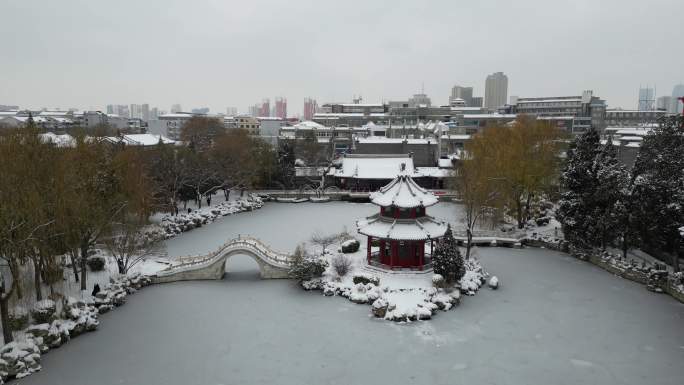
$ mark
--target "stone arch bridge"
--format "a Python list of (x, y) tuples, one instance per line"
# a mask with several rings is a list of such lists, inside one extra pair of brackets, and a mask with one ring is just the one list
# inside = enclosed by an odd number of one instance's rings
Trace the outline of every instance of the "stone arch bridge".
[(248, 255), (256, 261), (259, 267), (261, 278), (270, 279), (288, 278), (288, 272), (292, 264), (292, 259), (290, 255), (274, 251), (257, 238), (249, 237), (238, 237), (225, 243), (217, 250), (206, 255), (191, 257), (182, 257), (180, 262), (160, 271), (152, 278), (155, 283), (163, 283), (188, 280), (221, 280), (225, 273), (226, 260), (236, 254)]

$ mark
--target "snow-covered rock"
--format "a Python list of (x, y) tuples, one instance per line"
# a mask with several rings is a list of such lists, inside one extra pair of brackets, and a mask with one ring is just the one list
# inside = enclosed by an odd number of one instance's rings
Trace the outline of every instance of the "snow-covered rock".
[(31, 338), (21, 342), (16, 341), (6, 344), (0, 348), (0, 377), (4, 381), (8, 379), (15, 378), (19, 379), (27, 376), (37, 371), (41, 370), (40, 359), (40, 349)]
[(56, 303), (52, 300), (48, 299), (44, 299), (36, 303), (33, 308), (31, 314), (35, 322), (41, 323), (50, 322), (52, 318), (56, 311)]
[(218, 218), (225, 216), (247, 211), (251, 211), (263, 207), (263, 200), (258, 196), (254, 194), (250, 194), (246, 197), (228, 201), (222, 202), (214, 206), (209, 206), (187, 213), (183, 213), (176, 215), (168, 214), (162, 217), (161, 224), (155, 228), (151, 227), (148, 231), (152, 234), (154, 233), (159, 238), (169, 239), (179, 234), (202, 226), (212, 222)]
[(388, 303), (384, 298), (380, 297), (373, 302), (371, 308), (373, 315), (378, 318), (384, 318), (387, 312), (389, 304)]
[(498, 289), (499, 285), (499, 281), (497, 276), (492, 276), (489, 281), (488, 285), (491, 289), (495, 290)]

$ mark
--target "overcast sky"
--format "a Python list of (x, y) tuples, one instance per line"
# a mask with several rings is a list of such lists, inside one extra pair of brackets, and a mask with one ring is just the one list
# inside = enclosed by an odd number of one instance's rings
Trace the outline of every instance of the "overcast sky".
[(445, 104), (453, 84), (475, 87), (475, 95), (483, 95), (486, 74), (502, 70), (509, 76), (509, 95), (532, 96), (578, 95), (586, 88), (608, 101), (610, 107), (636, 108), (639, 85), (656, 84), (658, 96), (671, 94), (674, 84), (684, 81), (684, 0), (485, 0), (403, 1), (250, 0), (236, 1), (210, 0), (59, 0), (0, 0), (2, 51), (0, 55), (0, 104), (15, 104), (25, 108), (48, 107), (102, 109), (108, 104), (148, 103), (167, 111), (174, 102), (186, 109), (205, 106), (222, 113), (228, 105), (243, 110), (265, 97), (286, 96), (290, 115), (301, 113), (303, 97), (312, 96), (321, 102), (346, 101), (361, 94), (366, 102), (405, 99), (423, 88), (435, 104)]

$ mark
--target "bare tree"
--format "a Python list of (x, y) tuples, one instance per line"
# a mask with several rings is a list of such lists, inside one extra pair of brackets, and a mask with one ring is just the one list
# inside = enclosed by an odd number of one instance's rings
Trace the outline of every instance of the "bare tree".
[(322, 248), (323, 253), (325, 253), (328, 246), (332, 245), (338, 240), (339, 236), (338, 234), (323, 235), (317, 231), (312, 236), (310, 240), (313, 244), (323, 247)]
[(334, 257), (332, 261), (332, 265), (335, 271), (339, 277), (345, 276), (351, 268), (352, 263), (351, 258), (344, 254), (340, 254)]
[(157, 242), (147, 233), (141, 229), (141, 225), (134, 220), (130, 220), (114, 224), (114, 235), (105, 241), (105, 245), (114, 258), (117, 264), (119, 274), (127, 274), (132, 268), (145, 260), (154, 253), (157, 248)]

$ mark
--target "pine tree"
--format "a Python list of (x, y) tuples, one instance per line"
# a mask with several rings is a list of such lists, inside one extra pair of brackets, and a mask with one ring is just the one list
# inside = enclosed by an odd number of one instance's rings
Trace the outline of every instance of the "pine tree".
[(621, 209), (626, 201), (621, 203), (621, 199), (628, 199), (622, 194), (630, 177), (624, 165), (618, 161), (616, 148), (612, 145), (613, 140), (610, 136), (601, 148), (594, 162), (592, 173), (595, 179), (595, 190), (589, 200), (593, 208), (595, 223), (589, 228), (595, 228), (592, 244), (604, 249), (615, 241), (624, 210), (618, 210), (618, 202)]
[(464, 260), (459, 250), (457, 241), (453, 236), (450, 225), (449, 224), (443, 237), (436, 246), (432, 259), (433, 263), (433, 269), (435, 274), (439, 274), (443, 276), (447, 284), (453, 284), (459, 281), (465, 273), (465, 269)]
[(634, 166), (633, 177), (635, 201), (639, 203), (635, 214), (639, 232), (645, 244), (654, 250), (669, 252), (674, 257), (673, 266), (677, 269), (677, 258), (682, 252), (678, 228), (684, 225), (684, 119), (680, 116), (674, 116), (663, 119), (657, 128), (644, 138)]
[(562, 183), (564, 190), (557, 215), (562, 224), (566, 239), (572, 244), (579, 247), (600, 247), (604, 249), (618, 238), (620, 229), (626, 219), (628, 207), (625, 189), (629, 179), (627, 169), (617, 160), (617, 153), (611, 137), (602, 146), (597, 132), (593, 130), (577, 138), (569, 150), (567, 164), (562, 176)]
[(566, 164), (561, 176), (561, 183), (563, 191), (557, 212), (557, 218), (561, 222), (565, 239), (575, 246), (586, 247), (593, 230), (588, 226), (593, 219), (591, 209), (587, 198), (592, 195), (595, 188), (595, 179), (591, 176), (591, 171), (599, 151), (600, 139), (598, 133), (593, 129), (575, 139), (568, 150)]

